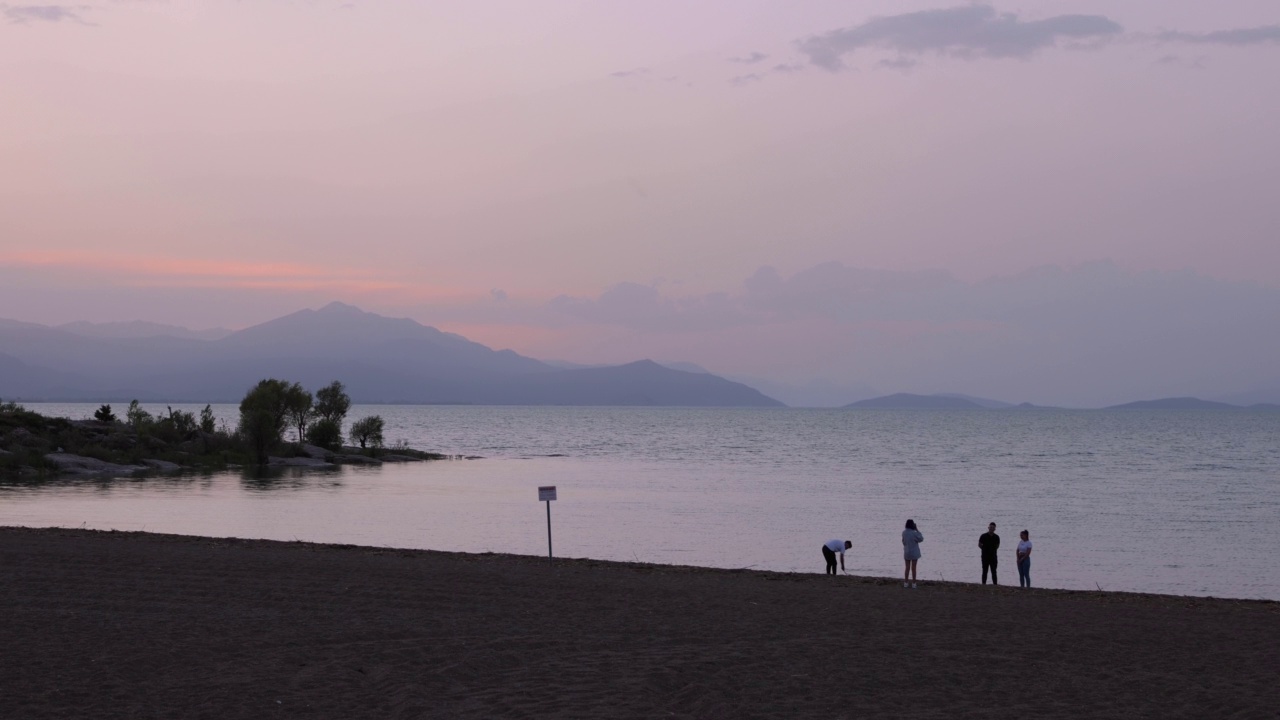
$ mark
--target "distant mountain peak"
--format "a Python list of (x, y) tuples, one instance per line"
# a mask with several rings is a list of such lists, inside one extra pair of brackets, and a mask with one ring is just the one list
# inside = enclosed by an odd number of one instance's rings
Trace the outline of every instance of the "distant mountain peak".
[(340, 314), (345, 315), (364, 315), (371, 314), (358, 307), (338, 301), (333, 301), (314, 311), (319, 314), (334, 315)]

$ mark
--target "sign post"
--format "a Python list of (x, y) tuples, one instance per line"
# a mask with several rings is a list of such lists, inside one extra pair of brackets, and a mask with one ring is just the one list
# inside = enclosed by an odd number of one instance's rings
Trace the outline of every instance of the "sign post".
[(548, 542), (548, 557), (550, 563), (552, 560), (552, 542), (550, 502), (557, 499), (557, 495), (556, 486), (539, 486), (538, 491), (538, 500), (546, 502), (547, 516)]

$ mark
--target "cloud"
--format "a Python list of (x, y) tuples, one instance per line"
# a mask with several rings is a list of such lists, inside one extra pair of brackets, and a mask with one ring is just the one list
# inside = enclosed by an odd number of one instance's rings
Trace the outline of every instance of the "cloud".
[(1187, 58), (1174, 54), (1167, 54), (1157, 59), (1155, 63), (1159, 65), (1172, 66), (1194, 69), (1204, 69), (1206, 66), (1204, 57), (1191, 58)]
[(651, 286), (623, 283), (595, 297), (560, 297), (544, 306), (544, 323), (559, 315), (558, 338), (580, 338), (578, 361), (615, 362), (656, 355), (693, 361), (722, 372), (769, 376), (774, 372), (868, 383), (885, 391), (954, 392), (1074, 406), (1097, 406), (1144, 397), (1223, 394), (1245, 388), (1274, 386), (1280, 361), (1280, 335), (1265, 331), (1280, 324), (1280, 289), (1220, 281), (1190, 272), (1132, 272), (1105, 261), (1069, 269), (1047, 266), (980, 282), (963, 282), (944, 272), (902, 272), (858, 268), (831, 261), (785, 277), (773, 268), (761, 268), (734, 292), (678, 296)]
[(1247, 46), (1269, 44), (1280, 44), (1280, 25), (1270, 25), (1248, 28), (1243, 28), (1214, 31), (1205, 33), (1167, 32), (1158, 35), (1158, 39), (1169, 42), (1178, 42), (1198, 44), (1211, 44), (1233, 46)]
[(64, 21), (82, 24), (91, 24), (84, 20), (80, 13), (86, 7), (67, 5), (5, 5), (0, 5), (0, 12), (11, 24), (26, 24), (36, 22), (49, 22), (56, 23)]
[(610, 76), (616, 78), (625, 78), (646, 75), (650, 72), (648, 68), (644, 68), (643, 67), (629, 70), (619, 71), (610, 73)]
[(725, 293), (713, 293), (699, 296), (680, 298), (663, 298), (656, 287), (630, 283), (620, 283), (608, 289), (597, 298), (580, 298), (564, 295), (553, 298), (545, 307), (556, 314), (563, 314), (584, 322), (603, 325), (617, 325), (635, 330), (663, 333), (696, 332), (740, 325), (749, 320), (734, 301)]
[(730, 78), (729, 83), (735, 86), (742, 86), (762, 81), (764, 76), (759, 73), (750, 73)]
[(907, 70), (913, 68), (918, 64), (918, 60), (908, 57), (901, 56), (891, 59), (884, 59), (878, 62), (876, 66), (889, 69)]
[(761, 62), (769, 57), (770, 55), (756, 51), (748, 54), (748, 55), (729, 58), (729, 62), (744, 64), (755, 64)]
[(401, 291), (411, 289), (413, 284), (403, 281), (389, 281), (370, 270), (345, 268), (337, 269), (318, 265), (289, 262), (262, 262), (150, 256), (89, 252), (21, 252), (17, 253), (0, 253), (0, 269), (12, 268), (19, 271), (79, 277), (109, 275), (117, 285), (133, 287), (274, 289), (284, 291), (325, 290), (358, 293)]
[(801, 72), (805, 69), (805, 65), (801, 63), (782, 63), (774, 66), (771, 71), (786, 74)]
[(984, 58), (1028, 58), (1044, 48), (1056, 46), (1060, 40), (1106, 40), (1123, 33), (1123, 27), (1101, 15), (1058, 15), (1041, 20), (1025, 21), (1013, 13), (999, 13), (989, 5), (967, 6), (874, 17), (860, 25), (839, 29), (798, 41), (797, 46), (813, 65), (835, 72), (844, 69), (844, 56), (869, 48), (888, 49), (903, 55), (919, 55), (933, 53), (969, 59)]

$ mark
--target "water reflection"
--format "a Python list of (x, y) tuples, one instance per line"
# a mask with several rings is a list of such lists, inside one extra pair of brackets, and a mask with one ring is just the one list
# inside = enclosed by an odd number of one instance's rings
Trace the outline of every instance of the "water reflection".
[(289, 491), (309, 491), (313, 490), (338, 491), (344, 487), (342, 480), (344, 469), (338, 468), (268, 467), (249, 467), (241, 469), (238, 473), (241, 485), (247, 491), (258, 493)]

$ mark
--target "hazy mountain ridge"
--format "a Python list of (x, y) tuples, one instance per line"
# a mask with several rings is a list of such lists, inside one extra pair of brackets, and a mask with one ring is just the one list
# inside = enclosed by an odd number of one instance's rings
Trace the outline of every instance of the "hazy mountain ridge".
[(236, 402), (259, 378), (284, 377), (313, 388), (340, 378), (357, 402), (493, 404), (755, 406), (782, 405), (749, 387), (712, 375), (672, 370), (647, 361), (603, 368), (562, 370), (508, 350), (496, 351), (455, 334), (443, 332), (407, 319), (387, 318), (336, 302), (317, 310), (304, 310), (212, 340), (162, 335), (128, 338), (92, 336), (30, 323), (0, 321), (0, 397), (50, 400), (119, 401), (135, 398), (150, 401)]
[[(922, 395), (907, 393), (897, 393), (843, 405), (847, 409), (910, 409), (933, 410), (983, 410), (1062, 409), (1028, 403), (1012, 404), (1001, 401), (949, 393), (943, 394)], [(1192, 397), (1178, 397), (1144, 401), (1138, 401), (1099, 408), (1106, 411), (1119, 410), (1280, 410), (1280, 404), (1260, 403), (1245, 406), (1205, 400)]]
[[(611, 405), (780, 406), (784, 404), (754, 388), (751, 379), (720, 377), (693, 363), (640, 361), (616, 366), (591, 366), (562, 361), (543, 362), (508, 350), (496, 351), (463, 337), (405, 319), (384, 317), (343, 303), (331, 303), (317, 310), (303, 310), (215, 339), (202, 339), (184, 328), (153, 323), (69, 323), (58, 328), (0, 318), (0, 399), (117, 401), (135, 398), (148, 401), (236, 402), (255, 381), (268, 376), (287, 378), (313, 388), (341, 378), (357, 401), (395, 403)], [(923, 395), (896, 393), (842, 405), (854, 409), (1022, 409), (1039, 407), (953, 393)], [(1174, 397), (1108, 406), (1103, 409), (1280, 409), (1271, 399), (1280, 392), (1260, 390), (1212, 400)], [(816, 402), (824, 389), (831, 397), (850, 396), (844, 386), (815, 384), (811, 388), (761, 381), (763, 389), (780, 391), (804, 406), (836, 406), (838, 402)]]
[(136, 339), (154, 337), (170, 337), (200, 340), (218, 340), (235, 332), (225, 328), (214, 328), (203, 330), (193, 330), (179, 326), (143, 321), (97, 323), (78, 321), (57, 326), (57, 329), (88, 337), (124, 339)]
[(1204, 400), (1193, 397), (1175, 397), (1144, 401), (1138, 401), (1106, 407), (1105, 410), (1227, 410), (1250, 409), (1267, 409), (1277, 406), (1261, 403), (1244, 406), (1221, 402)]

